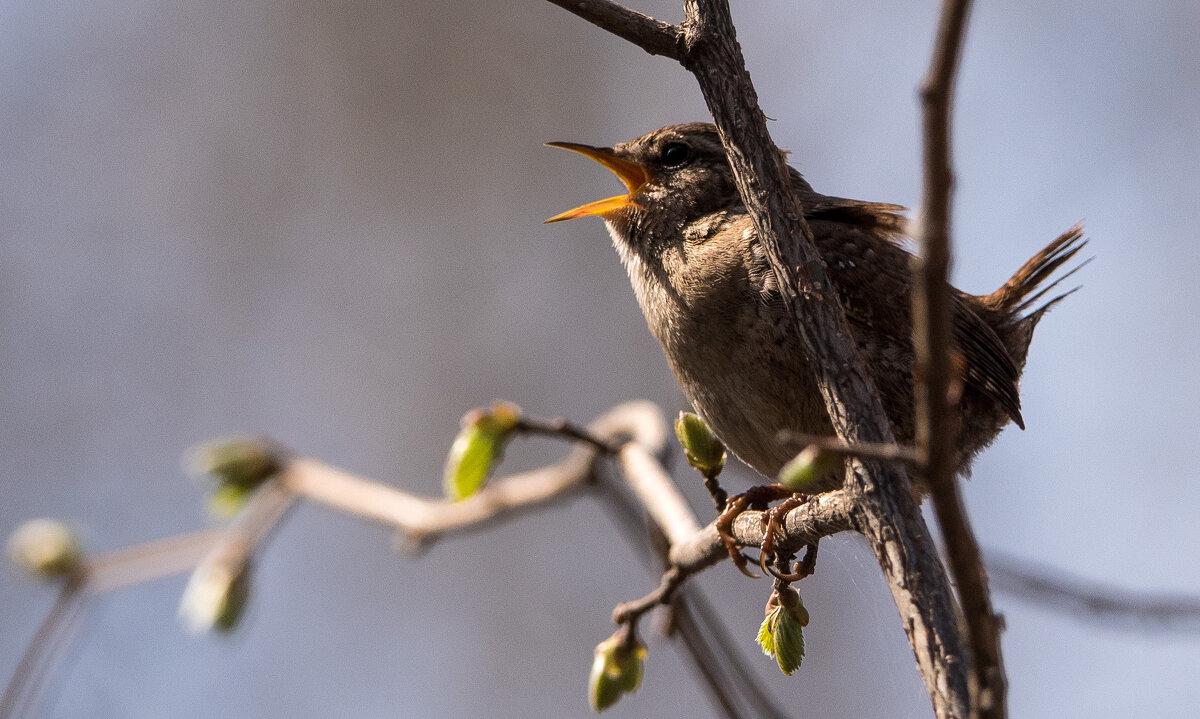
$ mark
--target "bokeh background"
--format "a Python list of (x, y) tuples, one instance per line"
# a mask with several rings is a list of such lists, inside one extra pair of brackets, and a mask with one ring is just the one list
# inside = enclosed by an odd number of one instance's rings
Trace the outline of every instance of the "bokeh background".
[[(205, 526), (204, 488), (179, 470), (180, 451), (196, 441), (254, 428), (309, 454), (419, 492), (437, 494), (443, 456), (463, 411), (502, 396), (537, 414), (587, 420), (624, 398), (649, 397), (673, 412), (684, 405), (598, 220), (543, 226), (541, 219), (619, 188), (603, 168), (541, 145), (549, 139), (611, 144), (668, 123), (707, 117), (692, 78), (672, 62), (647, 56), (546, 2), (511, 0), (483, 3), (74, 0), (0, 3), (0, 531), (33, 516), (58, 516), (79, 525), (93, 549), (109, 549)], [(956, 113), (956, 284), (986, 293), (1059, 231), (1086, 217), (1095, 261), (1079, 277), (1085, 286), (1040, 326), (1024, 381), (1026, 432), (1009, 430), (977, 464), (965, 497), (985, 546), (1133, 589), (1200, 593), (1200, 481), (1196, 200), (1200, 177), (1200, 5), (1175, 2), (980, 3), (971, 21)], [(41, 699), (38, 716), (209, 717), (583, 716), (591, 647), (610, 633), (609, 609), (654, 585), (591, 499), (583, 498), (485, 532), (442, 542), (416, 561), (395, 554), (387, 531), (316, 507), (298, 510), (261, 557), (249, 620), (232, 638), (188, 636), (174, 617), (182, 576), (126, 590), (99, 602)], [(917, 84), (929, 56), (935, 3), (737, 2), (734, 19), (774, 135), (818, 190), (915, 206), (919, 201)], [(928, 703), (887, 592), (863, 542), (844, 536), (823, 544), (821, 571), (802, 588), (813, 616), (806, 667), (786, 680), (752, 643), (769, 587), (721, 566), (701, 578), (755, 668), (798, 716), (928, 717)], [(1069, 617), (1001, 594), (1013, 716), (1185, 716), (1200, 703), (1200, 637)], [(652, 637), (645, 685), (612, 716), (710, 716), (702, 691), (668, 641)], [(8, 570), (0, 572), (0, 676), (7, 678), (55, 593)], [(512, 447), (506, 469), (529, 467), (562, 455), (559, 444), (528, 440)], [(639, 3), (639, 8), (673, 22), (682, 16), (677, 2)], [(702, 517), (710, 512), (696, 477), (677, 469)]]

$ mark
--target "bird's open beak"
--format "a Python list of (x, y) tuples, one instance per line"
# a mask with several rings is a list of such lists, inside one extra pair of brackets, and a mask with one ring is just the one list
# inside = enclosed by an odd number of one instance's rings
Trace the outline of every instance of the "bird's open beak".
[(610, 169), (627, 186), (628, 194), (616, 196), (583, 205), (544, 220), (548, 223), (592, 215), (602, 216), (635, 204), (633, 197), (646, 183), (649, 178), (647, 170), (640, 164), (621, 158), (610, 148), (602, 148), (568, 142), (549, 142), (548, 146), (570, 150), (588, 157)]

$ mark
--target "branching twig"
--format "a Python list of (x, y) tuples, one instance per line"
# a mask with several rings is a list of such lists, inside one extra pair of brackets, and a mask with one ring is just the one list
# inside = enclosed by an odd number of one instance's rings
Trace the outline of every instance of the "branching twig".
[[(751, 664), (736, 650), (741, 644), (731, 636), (727, 627), (699, 587), (684, 585), (674, 594), (670, 609), (669, 632), (681, 642), (693, 669), (702, 680), (712, 703), (726, 719), (753, 717), (760, 719), (783, 719), (788, 714), (778, 707), (758, 676), (748, 668)], [(665, 541), (657, 541), (662, 535), (648, 527), (641, 506), (622, 483), (612, 477), (615, 472), (600, 472), (597, 477), (597, 484), (610, 518), (653, 573), (661, 572), (668, 562)], [(645, 551), (652, 546), (655, 552)]]
[(296, 497), (278, 478), (271, 478), (256, 490), (232, 524), (221, 533), (218, 539), (201, 561), (202, 564), (220, 564), (227, 568), (231, 575), (240, 574), (268, 536), (294, 504)]
[(673, 566), (663, 573), (659, 586), (642, 598), (620, 604), (613, 610), (613, 621), (618, 624), (625, 624), (636, 625), (637, 621), (647, 612), (660, 605), (670, 603), (676, 591), (681, 585), (686, 575), (677, 567)]
[[(635, 439), (620, 448), (618, 459), (636, 502), (669, 541), (664, 557), (666, 566), (659, 588), (645, 597), (617, 608), (615, 617), (626, 624), (660, 603), (671, 603), (679, 612), (676, 619), (686, 624), (686, 639), (700, 664), (712, 652), (679, 593), (686, 579), (729, 556), (714, 523), (700, 529), (658, 459), (666, 438), (667, 427), (660, 410), (648, 402), (635, 402), (618, 406), (576, 434), (591, 435), (574, 439), (584, 444), (561, 464), (495, 481), (491, 499), (453, 503), (419, 497), (350, 474), (311, 459), (291, 458), (283, 474), (261, 486), (232, 527), (169, 538), (91, 557), (77, 576), (67, 582), (57, 603), (38, 632), (0, 703), (0, 716), (9, 717), (23, 696), (27, 702), (53, 648), (61, 646), (65, 622), (84, 596), (191, 569), (205, 553), (209, 560), (243, 565), (293, 502), (293, 490), (312, 500), (410, 532), (440, 533), (483, 526), (517, 509), (541, 505), (590, 479), (597, 446), (605, 446), (621, 435)], [(1149, 620), (1200, 617), (1200, 600), (1187, 598), (1140, 598), (1110, 590), (1065, 586), (1017, 568), (1000, 576), (1017, 576), (1023, 594), (1035, 593), (1050, 598), (1057, 607), (1085, 607), (1097, 612)], [(781, 556), (826, 537), (855, 527), (858, 498), (845, 489), (815, 496), (783, 516), (776, 544)], [(763, 545), (764, 512), (748, 511), (736, 518), (731, 533), (742, 546)], [(780, 715), (760, 688), (738, 687), (759, 716)], [(725, 710), (732, 711), (732, 687), (711, 685)], [(707, 672), (710, 683), (719, 678)]]
[[(447, 532), (482, 528), (516, 511), (528, 510), (562, 497), (569, 492), (581, 488), (590, 477), (597, 450), (594, 446), (576, 447), (563, 461), (542, 468), (494, 480), (482, 491), (462, 501), (453, 502), (440, 498), (425, 498), (394, 487), (359, 477), (311, 458), (298, 458), (289, 462), (282, 476), (282, 482), (288, 489), (309, 500), (367, 519), (393, 526), (413, 541), (427, 541)], [(648, 402), (629, 402), (613, 408), (588, 426), (586, 444), (593, 445), (597, 440), (606, 450), (618, 436), (630, 436), (641, 451), (657, 451), (666, 442), (665, 425), (660, 409)]]

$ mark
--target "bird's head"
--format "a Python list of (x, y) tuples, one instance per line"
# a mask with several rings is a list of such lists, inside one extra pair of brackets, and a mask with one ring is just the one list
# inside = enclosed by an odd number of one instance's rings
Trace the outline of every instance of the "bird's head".
[(665, 127), (611, 148), (559, 142), (547, 144), (585, 155), (610, 169), (626, 185), (626, 194), (588, 203), (550, 218), (545, 222), (554, 222), (592, 215), (603, 217), (620, 235), (629, 240), (662, 236), (696, 219), (741, 203), (724, 149), (714, 126), (706, 123), (691, 123)]

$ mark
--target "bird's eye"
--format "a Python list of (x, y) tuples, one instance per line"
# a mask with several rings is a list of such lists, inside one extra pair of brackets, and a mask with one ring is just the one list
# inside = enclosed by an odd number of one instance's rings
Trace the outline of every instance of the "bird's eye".
[(677, 142), (665, 144), (661, 152), (661, 160), (664, 165), (668, 167), (677, 167), (682, 165), (690, 159), (691, 155), (691, 151), (688, 145)]

